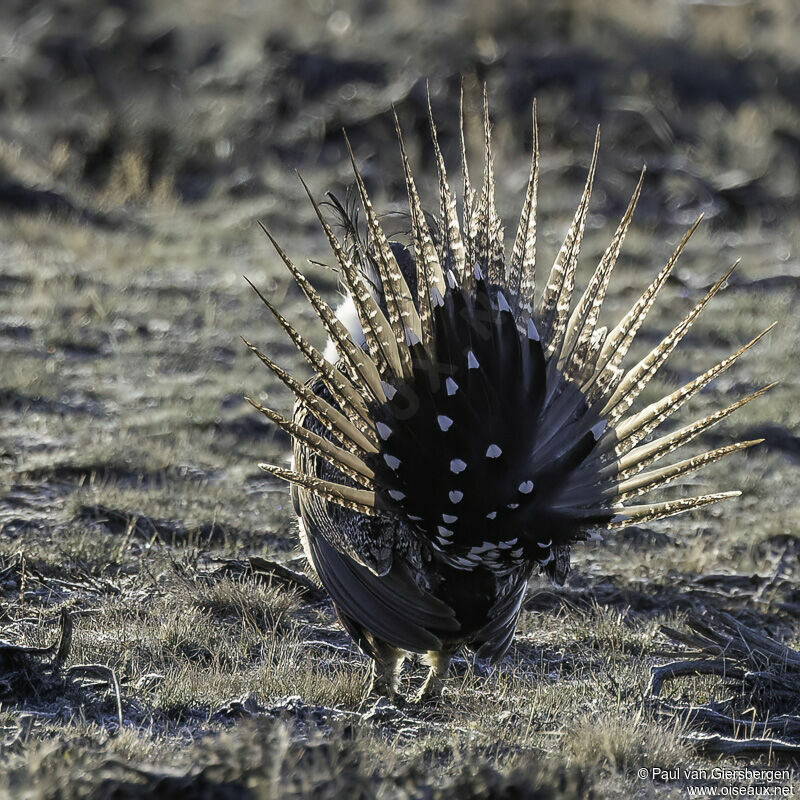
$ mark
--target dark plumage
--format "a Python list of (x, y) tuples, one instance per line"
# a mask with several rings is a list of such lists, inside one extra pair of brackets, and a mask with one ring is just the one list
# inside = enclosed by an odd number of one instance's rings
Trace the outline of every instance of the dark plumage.
[[(460, 221), (431, 118), (440, 189), (439, 218), (433, 232), (424, 215), (400, 136), (409, 199), (413, 252), (386, 238), (353, 161), (367, 232), (341, 244), (311, 198), (336, 258), (348, 297), (335, 314), (273, 240), (275, 247), (315, 309), (331, 340), (325, 356), (314, 348), (262, 297), (316, 373), (305, 385), (249, 345), (298, 398), (292, 420), (254, 404), (294, 438), (293, 467), (261, 466), (289, 483), (307, 557), (332, 598), (342, 624), (374, 661), (375, 690), (392, 695), (405, 651), (427, 653), (432, 672), (421, 693), (435, 692), (452, 653), (463, 644), (496, 661), (511, 644), (529, 576), (538, 568), (562, 583), (568, 571), (570, 546), (598, 526), (614, 528), (686, 511), (739, 493), (725, 492), (658, 503), (622, 504), (754, 442), (731, 444), (659, 469), (642, 471), (767, 389), (667, 435), (640, 443), (663, 421), (754, 344), (764, 333), (685, 386), (631, 415), (630, 406), (731, 272), (726, 273), (663, 341), (627, 372), (620, 364), (697, 222), (641, 297), (612, 331), (598, 325), (599, 308), (642, 187), (641, 178), (610, 244), (576, 306), (572, 304), (575, 272), (595, 173), (597, 141), (583, 195), (537, 306), (534, 302), (538, 152), (534, 106), (534, 150), (525, 201), (510, 260), (504, 257), (503, 229), (495, 209), (492, 153), (487, 110), (483, 188), (477, 195), (471, 187), (462, 145), (464, 192)], [(340, 207), (353, 234), (356, 222)]]

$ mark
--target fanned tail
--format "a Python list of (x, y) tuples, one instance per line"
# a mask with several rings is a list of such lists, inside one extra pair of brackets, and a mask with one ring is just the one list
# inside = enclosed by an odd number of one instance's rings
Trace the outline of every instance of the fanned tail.
[(245, 343), (295, 395), (298, 408), (320, 425), (321, 434), (251, 400), (252, 405), (335, 471), (336, 480), (265, 464), (266, 470), (327, 502), (361, 514), (397, 517), (428, 541), (437, 555), (461, 570), (483, 565), (502, 573), (527, 561), (551, 562), (554, 548), (582, 538), (591, 526), (619, 527), (688, 511), (739, 494), (729, 491), (629, 506), (629, 500), (662, 488), (714, 462), (758, 444), (761, 440), (735, 442), (647, 471), (646, 467), (674, 452), (769, 389), (772, 384), (671, 433), (642, 444), (654, 430), (757, 343), (773, 326), (691, 381), (635, 412), (630, 408), (732, 273), (727, 270), (653, 349), (627, 370), (621, 364), (700, 220), (691, 225), (669, 259), (626, 314), (610, 329), (599, 324), (604, 298), (642, 190), (644, 168), (612, 238), (576, 304), (573, 299), (580, 252), (598, 163), (599, 129), (582, 195), (538, 301), (534, 298), (539, 176), (539, 143), (535, 103), (532, 111), (533, 147), (524, 201), (509, 262), (505, 263), (502, 223), (496, 210), (494, 168), (488, 98), (483, 91), (484, 165), (482, 189), (474, 193), (468, 171), (462, 90), (460, 114), (460, 145), (464, 185), (460, 220), (428, 98), (428, 111), (438, 178), (438, 230), (432, 232), (419, 195), (396, 113), (395, 119), (409, 206), (413, 257), (386, 237), (347, 141), (368, 235), (366, 262), (374, 266), (376, 277), (338, 241), (307, 186), (303, 183), (332, 250), (357, 319), (357, 332), (343, 322), (265, 229), (265, 233), (315, 311), (338, 356), (327, 360), (260, 294), (262, 300), (314, 372), (314, 382), (304, 385), (249, 343)]

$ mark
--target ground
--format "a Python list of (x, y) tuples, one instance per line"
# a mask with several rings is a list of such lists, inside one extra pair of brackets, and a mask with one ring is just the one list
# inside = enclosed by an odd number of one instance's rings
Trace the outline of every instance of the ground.
[[(798, 375), (800, 72), (798, 10), (790, 0), (738, 2), (601, 2), (485, 3), (300, 0), (252, 3), (10, 1), (0, 9), (0, 637), (6, 645), (43, 647), (57, 640), (66, 609), (73, 630), (60, 656), (0, 649), (0, 792), (17, 797), (356, 797), (684, 797), (690, 768), (792, 765), (793, 753), (725, 758), (696, 740), (703, 729), (648, 697), (651, 668), (669, 661), (677, 646), (662, 626), (686, 632), (688, 621), (725, 612), (796, 650), (800, 644)], [(458, 180), (457, 113), (463, 75), (474, 176), (480, 173), (479, 94), (488, 82), (495, 135), (500, 210), (512, 237), (527, 175), (531, 100), (537, 97), (542, 152), (540, 282), (578, 201), (597, 123), (602, 129), (600, 163), (580, 271), (582, 286), (612, 233), (644, 162), (648, 170), (643, 196), (603, 313), (612, 325), (654, 275), (697, 212), (706, 217), (644, 327), (633, 359), (661, 337), (736, 257), (742, 264), (646, 393), (645, 402), (714, 364), (776, 319), (779, 327), (680, 414), (684, 423), (775, 380), (779, 385), (704, 437), (705, 444), (764, 437), (764, 443), (691, 479), (700, 490), (742, 489), (742, 497), (690, 515), (605, 536), (575, 550), (573, 574), (564, 589), (532, 584), (511, 654), (493, 670), (465, 655), (455, 662), (441, 704), (401, 709), (363, 701), (369, 666), (339, 627), (324, 593), (294, 575), (304, 570), (286, 488), (256, 467), (288, 458), (289, 439), (245, 404), (245, 394), (287, 411), (292, 401), (240, 342), (242, 334), (303, 375), (297, 356), (241, 277), (247, 274), (318, 344), (319, 328), (257, 226), (262, 220), (295, 260), (331, 261), (294, 170), (321, 196), (330, 189), (345, 197), (351, 181), (340, 129), (345, 126), (379, 208), (403, 210), (402, 173), (389, 109), (397, 107), (425, 203), (436, 207), (425, 103), (426, 78), (452, 178)], [(752, 724), (799, 708), (764, 691), (756, 699), (712, 676), (666, 683), (660, 698), (674, 706), (722, 701)], [(308, 272), (330, 299), (337, 292), (334, 272), (314, 266)], [(404, 686), (421, 681), (423, 668), (409, 664)], [(788, 728), (768, 734), (796, 742)]]

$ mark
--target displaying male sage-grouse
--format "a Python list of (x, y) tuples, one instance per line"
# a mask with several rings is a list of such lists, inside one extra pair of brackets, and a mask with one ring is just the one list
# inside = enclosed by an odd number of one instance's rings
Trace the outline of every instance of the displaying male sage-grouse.
[(419, 697), (439, 692), (451, 655), (464, 644), (480, 656), (498, 660), (511, 644), (529, 577), (536, 568), (562, 583), (569, 569), (570, 547), (596, 527), (615, 528), (658, 519), (740, 494), (731, 491), (653, 503), (624, 503), (756, 442), (730, 444), (667, 466), (643, 471), (762, 393), (765, 388), (683, 428), (642, 443), (662, 422), (754, 345), (766, 331), (700, 376), (634, 414), (631, 405), (728, 277), (729, 270), (658, 345), (628, 370), (621, 362), (697, 223), (626, 315), (610, 331), (598, 325), (599, 310), (641, 189), (641, 176), (612, 240), (578, 302), (572, 303), (575, 274), (596, 167), (597, 140), (580, 204), (537, 303), (534, 298), (538, 149), (534, 106), (533, 155), (525, 200), (510, 259), (504, 257), (503, 228), (495, 208), (490, 126), (484, 100), (485, 162), (482, 191), (474, 193), (468, 174), (462, 122), (463, 202), (460, 221), (431, 115), (432, 140), (439, 176), (439, 218), (432, 226), (422, 207), (397, 125), (409, 202), (412, 249), (387, 240), (350, 150), (365, 221), (361, 235), (353, 215), (339, 208), (349, 232), (342, 244), (308, 193), (337, 261), (347, 297), (335, 313), (273, 239), (269, 238), (321, 320), (330, 340), (325, 355), (313, 347), (265, 298), (264, 302), (316, 373), (305, 384), (246, 342), (297, 398), (292, 420), (250, 401), (294, 440), (293, 468), (261, 464), (263, 469), (289, 482), (305, 554), (332, 598), (341, 623), (373, 661), (373, 690), (391, 697), (396, 694), (398, 673), (406, 652), (425, 653), (431, 669)]

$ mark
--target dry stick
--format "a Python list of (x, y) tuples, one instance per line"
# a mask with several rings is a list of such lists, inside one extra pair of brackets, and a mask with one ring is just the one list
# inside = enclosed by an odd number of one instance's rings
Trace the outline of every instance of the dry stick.
[(692, 632), (683, 632), (662, 626), (661, 631), (673, 640), (685, 645), (707, 658), (671, 663), (651, 668), (650, 694), (655, 712), (671, 716), (682, 715), (687, 723), (743, 728), (760, 733), (762, 737), (733, 738), (715, 734), (691, 733), (682, 738), (701, 750), (722, 754), (765, 753), (800, 753), (800, 743), (763, 737), (767, 733), (780, 728), (785, 735), (797, 735), (800, 731), (800, 715), (781, 715), (765, 722), (746, 721), (705, 706), (679, 706), (658, 699), (665, 680), (681, 676), (705, 674), (741, 680), (755, 690), (760, 682), (783, 688), (780, 694), (795, 699), (800, 691), (800, 654), (763, 633), (752, 629), (725, 613), (719, 613), (711, 621), (692, 614), (687, 621)]
[(248, 569), (256, 580), (265, 578), (277, 581), (296, 588), (311, 601), (316, 602), (327, 598), (327, 594), (318, 587), (306, 574), (294, 570), (278, 562), (260, 557), (252, 557), (246, 560), (224, 559), (216, 572), (221, 573), (235, 572), (239, 570), (246, 573)]
[(800, 734), (800, 717), (792, 715), (781, 715), (775, 716), (764, 722), (757, 722), (734, 717), (705, 706), (684, 706), (666, 701), (659, 701), (654, 706), (655, 713), (661, 716), (673, 718), (681, 715), (687, 722), (712, 725), (720, 727), (730, 725), (743, 729), (748, 729), (755, 733), (762, 735), (773, 731), (780, 732), (788, 736)]
[(723, 661), (705, 660), (686, 661), (674, 662), (652, 668), (649, 691), (652, 698), (658, 698), (665, 680), (688, 675), (714, 675), (724, 678), (744, 679), (744, 671), (731, 666)]
[(0, 643), (0, 654), (43, 657), (54, 655), (53, 667), (58, 668), (67, 657), (71, 648), (73, 628), (70, 612), (66, 609), (62, 609), (60, 617), (60, 636), (50, 645), (42, 647), (25, 646)]
[(681, 738), (694, 745), (700, 750), (716, 754), (737, 755), (748, 753), (783, 753), (800, 754), (800, 744), (769, 738), (758, 738), (738, 739), (726, 737), (716, 734), (690, 734)]
[(128, 547), (130, 544), (134, 530), (137, 528), (139, 519), (138, 515), (133, 515), (130, 519), (123, 539), (118, 549), (115, 559), (116, 563), (120, 564)]
[[(72, 616), (66, 608), (62, 608), (60, 616), (60, 633), (58, 639), (48, 646), (44, 647), (28, 647), (0, 644), (0, 653), (41, 657), (53, 655), (52, 667), (58, 671), (69, 655), (73, 639), (73, 627)], [(113, 669), (107, 666), (98, 664), (74, 665), (65, 671), (65, 677), (69, 678), (78, 674), (99, 676), (110, 684), (114, 690), (117, 708), (118, 730), (122, 730), (123, 724), (123, 718), (120, 687), (118, 679)]]

